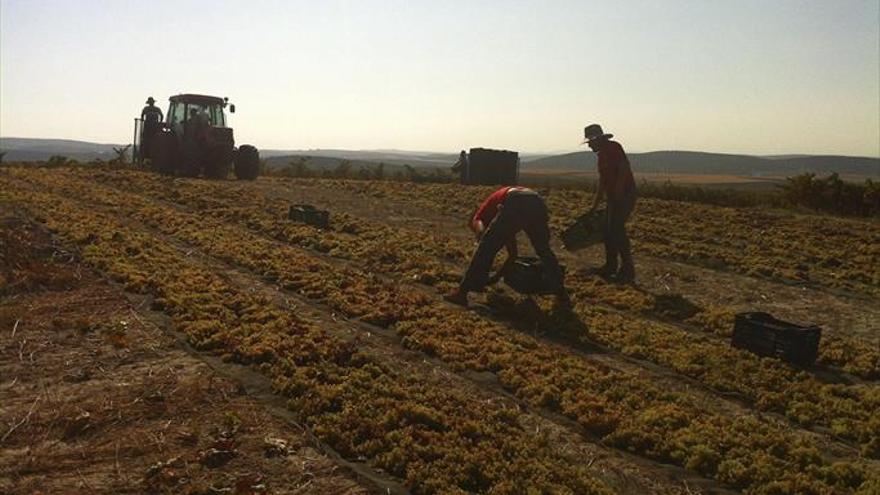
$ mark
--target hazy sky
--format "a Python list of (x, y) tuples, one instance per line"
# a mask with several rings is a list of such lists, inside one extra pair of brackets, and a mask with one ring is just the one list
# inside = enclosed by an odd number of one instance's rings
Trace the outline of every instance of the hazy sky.
[(584, 124), (598, 121), (631, 151), (678, 149), (763, 154), (812, 153), (880, 156), (880, 1), (846, 0), (462, 1), (246, 1), (0, 0), (0, 135), (10, 137), (53, 137), (117, 143), (131, 140), (132, 122), (150, 94), (167, 110), (167, 97), (180, 92), (198, 92), (229, 97), (238, 107), (230, 121), (238, 143), (249, 142), (263, 148), (400, 149), (450, 151), (478, 145), (528, 151), (577, 150)]

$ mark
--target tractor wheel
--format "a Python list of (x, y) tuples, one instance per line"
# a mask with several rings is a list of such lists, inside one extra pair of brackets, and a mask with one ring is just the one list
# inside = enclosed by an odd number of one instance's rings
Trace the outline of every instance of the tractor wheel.
[(260, 166), (259, 154), (257, 149), (253, 146), (249, 145), (241, 145), (235, 156), (234, 167), (234, 171), (237, 178), (241, 180), (255, 180), (259, 174)]
[(173, 175), (175, 171), (178, 152), (178, 145), (176, 137), (172, 134), (167, 132), (158, 132), (152, 136), (150, 147), (150, 153), (151, 167), (156, 171), (165, 175)]
[(210, 179), (225, 180), (228, 176), (232, 162), (231, 149), (219, 147), (210, 151), (206, 158), (204, 166), (204, 173), (205, 177)]

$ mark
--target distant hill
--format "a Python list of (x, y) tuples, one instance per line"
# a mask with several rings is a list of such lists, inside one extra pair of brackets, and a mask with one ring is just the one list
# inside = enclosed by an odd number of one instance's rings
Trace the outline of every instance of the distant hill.
[(81, 161), (87, 161), (95, 159), (109, 160), (116, 156), (112, 149), (121, 145), (114, 144), (101, 144), (82, 141), (62, 139), (47, 139), (0, 137), (0, 151), (5, 151), (4, 161), (39, 161), (48, 160), (51, 156), (60, 155)]
[[(676, 174), (774, 176), (813, 172), (821, 174), (836, 172), (841, 174), (880, 177), (880, 159), (867, 157), (798, 155), (756, 156), (686, 151), (658, 151), (629, 154), (635, 172)], [(352, 169), (371, 168), (385, 162), (387, 172), (402, 169), (405, 165), (425, 169), (448, 169), (457, 159), (458, 153), (423, 152), (398, 150), (285, 150), (261, 149), (261, 157), (267, 160), (269, 167), (283, 167), (306, 156), (308, 167), (315, 170), (337, 167), (343, 160), (351, 161)], [(107, 160), (114, 157), (113, 147), (118, 145), (59, 139), (0, 138), (0, 150), (7, 151), (4, 161), (45, 161), (55, 154), (82, 161), (97, 159)], [(553, 155), (522, 154), (522, 171), (537, 173), (546, 171), (556, 173), (587, 172), (595, 171), (596, 157), (590, 150), (572, 153)]]
[[(268, 158), (269, 166), (285, 165), (292, 160), (296, 160), (300, 157), (308, 157), (312, 165), (322, 168), (326, 163), (326, 159), (344, 159), (359, 162), (365, 162), (372, 166), (381, 163), (398, 166), (409, 165), (415, 168), (449, 168), (458, 160), (458, 152), (447, 153), (437, 152), (427, 152), (396, 150), (337, 150), (333, 149), (303, 150), (273, 150), (261, 150), (261, 157)], [(537, 154), (521, 154), (522, 160), (528, 160), (542, 158), (549, 155)]]
[[(808, 172), (825, 173), (855, 174), (869, 176), (880, 176), (880, 159), (867, 157), (794, 155), (785, 157), (762, 157), (742, 155), (681, 151), (659, 151), (644, 153), (630, 153), (629, 156), (634, 172), (686, 174), (699, 174), (762, 175), (788, 175)], [(585, 151), (547, 157), (525, 162), (521, 165), (524, 172), (539, 172), (543, 170), (551, 170), (563, 172), (594, 171), (596, 164), (596, 155), (592, 152)]]

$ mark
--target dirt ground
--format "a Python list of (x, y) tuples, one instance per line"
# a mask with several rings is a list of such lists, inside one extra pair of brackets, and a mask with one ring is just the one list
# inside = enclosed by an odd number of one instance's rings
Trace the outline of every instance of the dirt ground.
[[(128, 293), (78, 261), (39, 226), (7, 210), (0, 211), (0, 435), (0, 493), (21, 494), (76, 493), (319, 494), (407, 493), (398, 483), (338, 457), (292, 420), (282, 398), (273, 396), (269, 386), (260, 387), (261, 375), (242, 366), (229, 364), (191, 349), (169, 329), (168, 316), (149, 310), (149, 299)], [(522, 410), (523, 421), (577, 459), (586, 461), (597, 475), (620, 493), (729, 493), (713, 482), (673, 466), (661, 465), (571, 436), (572, 421), (527, 412), (527, 405), (503, 392), (492, 376), (457, 376), (440, 363), (413, 351), (401, 351), (398, 337), (378, 327), (359, 328), (337, 318), (331, 310), (270, 288), (251, 275), (207, 258), (201, 261), (237, 284), (259, 291), (339, 337), (358, 340), (363, 351), (396, 365), (400, 372), (420, 377), (437, 389), (454, 389), (476, 401), (503, 401)]]
[[(331, 493), (404, 493), (406, 489), (355, 460), (343, 461), (298, 425), (281, 397), (273, 397), (269, 386), (254, 386), (253, 371), (193, 351), (171, 329), (167, 316), (150, 310), (150, 299), (129, 294), (89, 269), (33, 224), (0, 208), (0, 396), (0, 493)], [(726, 493), (729, 487), (690, 471), (602, 445), (564, 417), (551, 415), (510, 395), (492, 373), (457, 372), (442, 361), (404, 347), (395, 331), (341, 318), (333, 308), (281, 288), (253, 271), (132, 219), (131, 226), (162, 238), (194, 262), (221, 276), (239, 291), (258, 294), (338, 338), (356, 343), (364, 354), (437, 390), (452, 390), (475, 403), (498, 401), (519, 409), (521, 421), (579, 461), (588, 459), (588, 468), (619, 493)], [(668, 294), (705, 308), (718, 305), (739, 310), (765, 310), (792, 321), (817, 323), (830, 333), (860, 334), (880, 346), (880, 308), (862, 297), (828, 289), (791, 286), (781, 282), (641, 255), (637, 249), (638, 289), (655, 296)], [(458, 240), (473, 240), (459, 215), (417, 206), (400, 199), (379, 199), (312, 182), (287, 182), (270, 179), (257, 181), (252, 187), (282, 203), (303, 202), (408, 231), (429, 233), (439, 231)], [(548, 338), (542, 343), (624, 374), (641, 376), (667, 390), (697, 397), (710, 409), (729, 416), (750, 415), (752, 408), (665, 368), (607, 351), (588, 354)], [(553, 247), (572, 272), (600, 263), (600, 247), (567, 254), (556, 242)], [(834, 457), (853, 457), (852, 446), (831, 440), (826, 431), (808, 433)], [(321, 255), (323, 260), (344, 269), (350, 261)], [(411, 289), (435, 297), (431, 289), (413, 283)], [(764, 417), (786, 429), (786, 418)]]
[(119, 288), (97, 276), (31, 224), (2, 212), (0, 228), (0, 492), (9, 494), (66, 493), (185, 493), (189, 494), (326, 493), (355, 494), (379, 492), (379, 488), (355, 475), (322, 453), (304, 431), (245, 392), (242, 386), (187, 352), (178, 340), (151, 321), (148, 309), (136, 306)]

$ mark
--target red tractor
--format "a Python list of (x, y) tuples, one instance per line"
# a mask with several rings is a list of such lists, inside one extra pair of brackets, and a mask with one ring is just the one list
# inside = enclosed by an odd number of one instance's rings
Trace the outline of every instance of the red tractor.
[(225, 179), (232, 167), (237, 178), (251, 181), (259, 175), (260, 164), (258, 150), (249, 144), (235, 148), (232, 128), (227, 127), (224, 110), (228, 105), (230, 113), (235, 113), (235, 104), (228, 104), (228, 98), (191, 94), (180, 94), (169, 98), (170, 106), (163, 122), (161, 110), (153, 106), (153, 97), (149, 98), (140, 118), (135, 118), (134, 155), (140, 164), (146, 164), (151, 168), (163, 174), (191, 177), (203, 176), (214, 179)]

